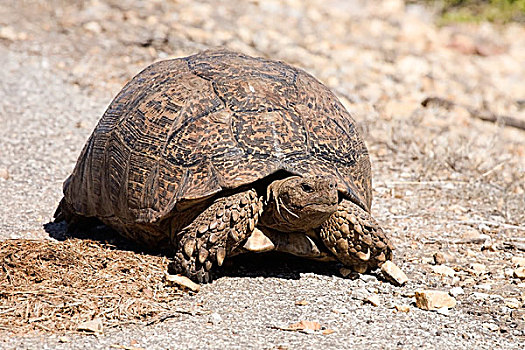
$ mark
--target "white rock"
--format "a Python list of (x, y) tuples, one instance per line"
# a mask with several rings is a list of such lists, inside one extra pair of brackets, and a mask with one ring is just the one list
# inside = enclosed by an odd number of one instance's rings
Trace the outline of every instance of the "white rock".
[(469, 257), (476, 257), (477, 255), (478, 254), (471, 249), (467, 249), (466, 254)]
[(522, 280), (525, 279), (525, 265), (524, 267), (520, 267), (516, 268), (513, 272), (513, 276)]
[(223, 321), (222, 317), (217, 313), (211, 313), (209, 317), (209, 322), (213, 324), (218, 324)]
[(449, 316), (450, 314), (450, 309), (447, 307), (443, 307), (436, 309), (436, 312), (442, 315)]
[(478, 275), (486, 273), (487, 268), (486, 267), (484, 264), (477, 263), (473, 263), (472, 265), (471, 263), (471, 268), (474, 274)]
[(98, 34), (102, 32), (102, 28), (100, 24), (98, 22), (94, 21), (90, 21), (90, 22), (85, 23), (83, 27), (87, 30), (92, 32)]
[(359, 278), (365, 282), (367, 283), (376, 282), (377, 282), (377, 278), (375, 276), (366, 274), (360, 274)]
[[(517, 265), (517, 267), (521, 267), (525, 266), (525, 257), (512, 257), (511, 261), (512, 261), (513, 264)], [(1, 169), (0, 172), (1, 173)], [(0, 176), (1, 178), (1, 175)]]
[(169, 285), (177, 285), (191, 290), (197, 293), (200, 289), (200, 285), (195, 283), (188, 278), (184, 276), (180, 275), (176, 275), (166, 274), (165, 277), (166, 280)]
[(16, 41), (17, 40), (19, 36), (13, 28), (8, 26), (5, 26), (0, 28), (0, 38), (7, 39), (12, 41)]
[(497, 325), (493, 323), (483, 323), (482, 325), (483, 327), (492, 331), (498, 331), (500, 327)]
[(342, 314), (346, 314), (349, 313), (349, 310), (345, 308), (335, 308), (332, 310), (336, 313)]
[(392, 283), (398, 286), (400, 286), (404, 284), (408, 281), (408, 278), (404, 272), (396, 265), (391, 261), (387, 261), (381, 266), (381, 270), (386, 279), (387, 279)]
[(498, 294), (489, 294), (489, 296), (492, 300), (499, 301), (503, 302), (504, 300), (503, 296), (502, 296)]
[(510, 299), (505, 299), (505, 301), (504, 301), (506, 306), (513, 309), (519, 309), (522, 305), (522, 303), (516, 298), (508, 298)]
[(478, 292), (474, 292), (471, 294), (475, 299), (482, 300), (486, 300), (490, 298), (490, 295), (486, 293)]
[(455, 273), (454, 269), (450, 268), (449, 266), (443, 265), (437, 265), (432, 267), (433, 272), (440, 275), (452, 277), (456, 274)]
[(436, 265), (443, 265), (447, 263), (453, 263), (456, 261), (455, 257), (451, 254), (444, 252), (439, 251), (434, 253), (433, 258)]
[(0, 168), (0, 179), (8, 180), (10, 177), (8, 170), (5, 168)]
[(456, 299), (449, 295), (447, 292), (435, 290), (420, 290), (415, 292), (416, 302), (416, 306), (422, 309), (429, 310), (434, 310), (445, 307), (452, 308), (456, 306)]
[(490, 236), (486, 234), (480, 233), (476, 230), (472, 230), (463, 234), (460, 243), (465, 243), (482, 244), (486, 241), (490, 239)]
[(490, 291), (492, 289), (492, 285), (488, 283), (484, 283), (484, 284), (475, 285), (474, 288), (479, 289), (486, 291)]
[(58, 339), (59, 342), (62, 343), (67, 343), (71, 341), (71, 339), (69, 337), (65, 336), (60, 336)]
[(460, 295), (463, 295), (464, 293), (464, 291), (462, 287), (454, 287), (449, 290), (449, 294), (456, 298)]
[(358, 288), (352, 292), (352, 297), (355, 299), (360, 300), (364, 300), (366, 297), (368, 293), (365, 288)]
[(396, 304), (395, 306), (394, 304), (395, 309), (400, 312), (403, 312), (408, 313), (410, 310), (410, 306), (408, 305), (400, 305)]
[(369, 296), (363, 301), (366, 303), (368, 303), (376, 307), (380, 305), (381, 303), (379, 296), (377, 294), (373, 294)]
[(98, 319), (95, 319), (79, 323), (77, 326), (77, 330), (79, 331), (83, 331), (95, 333), (99, 334), (103, 332), (103, 327), (102, 320), (97, 318)]

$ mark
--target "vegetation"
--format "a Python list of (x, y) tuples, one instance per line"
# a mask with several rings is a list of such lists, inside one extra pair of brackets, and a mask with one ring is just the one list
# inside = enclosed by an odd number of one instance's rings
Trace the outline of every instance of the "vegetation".
[(525, 0), (425, 0), (423, 1), (437, 7), (441, 14), (441, 24), (456, 22), (475, 22), (488, 21), (498, 23), (506, 23), (514, 21), (525, 23)]

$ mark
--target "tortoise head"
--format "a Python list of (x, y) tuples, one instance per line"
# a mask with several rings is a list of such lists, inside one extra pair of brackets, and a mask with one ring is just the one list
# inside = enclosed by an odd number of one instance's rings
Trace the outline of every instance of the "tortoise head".
[(274, 181), (269, 185), (267, 190), (268, 200), (268, 206), (261, 218), (261, 224), (283, 232), (288, 232), (305, 231), (319, 227), (329, 217), (337, 210), (338, 200), (338, 194), (337, 185), (334, 177), (330, 176), (318, 176), (307, 175), (303, 176), (293, 176), (283, 179)]

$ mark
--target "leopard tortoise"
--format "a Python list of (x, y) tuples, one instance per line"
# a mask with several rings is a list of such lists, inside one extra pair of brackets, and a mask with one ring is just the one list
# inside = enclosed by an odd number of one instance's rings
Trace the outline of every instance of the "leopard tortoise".
[(158, 62), (149, 66), (133, 78), (112, 101), (87, 142), (72, 173), (64, 183), (64, 196), (55, 214), (56, 221), (66, 220), (70, 225), (95, 218), (137, 243), (154, 248), (171, 248), (174, 270), (198, 282), (209, 282), (225, 258), (248, 251), (280, 251), (323, 261), (335, 260), (360, 272), (374, 269), (392, 258), (393, 246), (371, 214), (371, 168), (367, 149), (356, 128), (356, 123), (331, 91), (309, 74), (282, 62), (253, 57), (224, 50), (208, 50), (192, 56)]

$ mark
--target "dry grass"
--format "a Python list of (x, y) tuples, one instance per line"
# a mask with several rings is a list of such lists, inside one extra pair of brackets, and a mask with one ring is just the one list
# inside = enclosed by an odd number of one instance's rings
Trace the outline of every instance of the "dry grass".
[(102, 319), (105, 327), (112, 327), (131, 323), (154, 322), (161, 319), (168, 313), (173, 302), (179, 299), (182, 293), (179, 289), (165, 285), (163, 276), (169, 261), (164, 257), (146, 255), (114, 249), (110, 246), (87, 240), (70, 239), (63, 242), (20, 240), (9, 240), (0, 243), (0, 328), (20, 334), (33, 330), (44, 330), (48, 332), (59, 332), (74, 331), (80, 322), (97, 318)]

